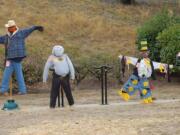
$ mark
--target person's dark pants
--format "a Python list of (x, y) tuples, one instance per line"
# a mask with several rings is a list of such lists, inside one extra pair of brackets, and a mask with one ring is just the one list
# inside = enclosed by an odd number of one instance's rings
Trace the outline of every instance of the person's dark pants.
[(50, 108), (54, 108), (56, 105), (56, 100), (58, 96), (60, 88), (61, 87), (62, 87), (64, 91), (69, 104), (69, 105), (73, 105), (74, 104), (74, 100), (71, 92), (70, 81), (69, 83), (70, 78), (69, 80), (69, 75), (68, 75), (64, 77), (62, 77), (58, 75), (55, 73), (53, 73), (52, 85), (51, 89), (50, 100)]

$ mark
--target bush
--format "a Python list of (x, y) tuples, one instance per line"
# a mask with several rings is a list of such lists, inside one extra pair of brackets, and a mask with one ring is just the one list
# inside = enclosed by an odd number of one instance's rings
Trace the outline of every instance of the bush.
[(35, 83), (40, 82), (42, 79), (43, 67), (40, 67), (40, 65), (37, 65), (33, 63), (34, 64), (24, 64), (23, 69), (24, 78), (26, 83), (30, 85), (34, 84)]
[(75, 73), (75, 77), (77, 84), (77, 85), (84, 79), (88, 76), (88, 67), (89, 69), (88, 57), (78, 57), (77, 59), (73, 60), (73, 64), (76, 72)]
[(31, 85), (38, 82), (42, 81), (42, 77), (44, 65), (47, 59), (47, 57), (44, 57), (41, 51), (40, 51), (36, 48), (34, 48), (30, 51), (32, 52), (34, 52), (27, 56), (28, 57), (24, 59), (22, 65), (23, 63), (23, 71), (25, 82), (30, 85)]
[(157, 40), (161, 49), (160, 54), (161, 61), (167, 63), (171, 64), (175, 64), (175, 61), (177, 53), (180, 52), (180, 23), (178, 24), (177, 24), (168, 28), (158, 35)]
[(100, 70), (94, 69), (97, 67), (99, 67), (103, 65), (107, 65), (112, 66), (112, 68), (111, 73), (107, 76), (114, 77), (112, 78), (117, 77), (115, 78), (119, 77), (118, 74), (118, 63), (116, 55), (115, 57), (106, 53), (96, 53), (98, 54), (93, 54), (86, 56), (82, 57), (82, 56), (78, 58), (73, 60), (74, 66), (75, 66), (76, 74), (76, 80), (78, 85), (83, 79), (84, 79), (88, 77), (93, 78), (91, 77), (98, 79), (96, 80), (100, 80)]
[(145, 22), (143, 26), (141, 26), (138, 30), (137, 40), (138, 50), (140, 47), (140, 41), (146, 38), (149, 45), (148, 46), (150, 50), (150, 56), (153, 60), (158, 61), (160, 61), (160, 53), (161, 47), (156, 42), (156, 38), (160, 32), (161, 32), (165, 29), (172, 25), (174, 22), (174, 18), (170, 15), (169, 15), (167, 10), (163, 9), (162, 11), (158, 13), (149, 20)]

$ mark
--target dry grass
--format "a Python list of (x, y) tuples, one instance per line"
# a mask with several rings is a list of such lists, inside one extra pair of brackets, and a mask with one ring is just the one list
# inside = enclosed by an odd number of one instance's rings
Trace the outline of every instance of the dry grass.
[(105, 50), (114, 48), (112, 52), (116, 49), (116, 54), (121, 53), (121, 48), (123, 53), (131, 53), (126, 49), (127, 45), (130, 46), (132, 53), (134, 53), (133, 49), (136, 48), (134, 44), (136, 35), (136, 29), (138, 25), (139, 25), (152, 14), (154, 9), (159, 10), (155, 7), (133, 6), (114, 5), (110, 5), (105, 3), (100, 2), (97, 0), (92, 1), (88, 0), (80, 1), (82, 0), (66, 1), (54, 1), (50, 2), (47, 0), (40, 1), (40, 0), (35, 1), (29, 0), (23, 1), (19, 0), (15, 2), (12, 0), (7, 1), (3, 0), (1, 2), (1, 8), (0, 17), (1, 15), (0, 26), (1, 34), (5, 33), (4, 26), (8, 19), (15, 19), (19, 27), (26, 27), (33, 24), (38, 25), (43, 25), (45, 28), (45, 33), (41, 34), (37, 33), (32, 35), (29, 39), (28, 43), (36, 48), (43, 47), (47, 47), (48, 53), (50, 48), (54, 44), (58, 44), (62, 43), (66, 46), (71, 46), (78, 45), (83, 51), (87, 49), (93, 50), (97, 47), (98, 49)]
[[(136, 29), (147, 19), (156, 12), (160, 10), (161, 7), (155, 6), (142, 5), (130, 6), (124, 6), (120, 4), (114, 5), (101, 2), (98, 0), (60, 0), (62, 1), (54, 0), (35, 0), (37, 1), (29, 0), (24, 1), (22, 0), (13, 1), (15, 0), (1, 0), (0, 5), (1, 10), (0, 15), (0, 35), (5, 33), (4, 25), (8, 19), (14, 19), (17, 23), (20, 28), (26, 27), (32, 25), (41, 25), (45, 27), (45, 32), (43, 33), (35, 32), (28, 38), (27, 45), (29, 56), (26, 60), (30, 63), (33, 60), (37, 60), (38, 56), (42, 64), (51, 52), (52, 46), (55, 44), (63, 44), (66, 50), (74, 59), (83, 55), (91, 56), (99, 53), (106, 52), (116, 58), (119, 54), (134, 55), (136, 52), (135, 42), (136, 36)], [(0, 51), (0, 56), (3, 57), (3, 49), (1, 46)]]

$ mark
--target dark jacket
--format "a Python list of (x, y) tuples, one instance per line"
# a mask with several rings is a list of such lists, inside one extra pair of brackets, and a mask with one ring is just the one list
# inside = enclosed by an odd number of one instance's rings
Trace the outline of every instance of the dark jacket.
[(0, 44), (7, 44), (7, 55), (6, 57), (7, 59), (22, 58), (26, 56), (25, 41), (26, 38), (35, 30), (36, 30), (36, 26), (32, 26), (32, 27), (20, 30), (18, 30), (15, 34), (11, 36), (7, 34), (8, 35), (0, 36)]

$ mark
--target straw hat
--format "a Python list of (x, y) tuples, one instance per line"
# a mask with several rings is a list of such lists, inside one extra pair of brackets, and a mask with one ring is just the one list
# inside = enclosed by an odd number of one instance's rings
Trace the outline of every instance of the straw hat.
[(16, 24), (14, 20), (9, 20), (7, 24), (5, 24), (5, 27), (8, 28), (14, 26), (16, 26)]

